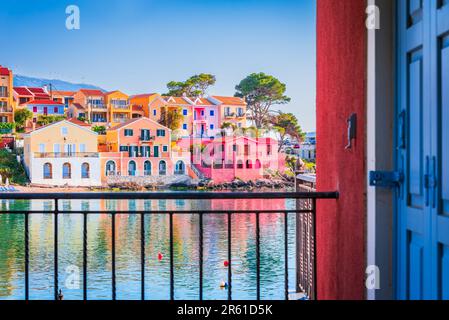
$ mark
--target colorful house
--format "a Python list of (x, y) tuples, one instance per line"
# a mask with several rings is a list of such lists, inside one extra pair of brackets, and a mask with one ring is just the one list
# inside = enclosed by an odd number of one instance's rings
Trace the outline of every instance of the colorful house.
[(102, 178), (105, 179), (109, 176), (128, 176), (132, 177), (145, 176), (164, 176), (173, 174), (173, 167), (171, 157), (171, 130), (150, 119), (144, 117), (129, 120), (106, 131), (106, 152), (101, 152), (101, 168)]
[(275, 139), (269, 138), (253, 138), (243, 136), (239, 137), (225, 137), (214, 139), (207, 141), (202, 145), (194, 145), (192, 164), (207, 178), (211, 179), (216, 183), (229, 182), (237, 178), (245, 181), (261, 179), (268, 175), (278, 171), (283, 172), (285, 169), (285, 159), (282, 154), (278, 153), (278, 143)]
[(100, 164), (100, 158), (97, 149), (97, 134), (78, 121), (74, 120), (63, 120), (58, 122), (42, 127), (24, 135), (24, 164), (30, 180), (32, 184), (58, 186), (97, 186), (101, 185)]
[(46, 88), (34, 87), (29, 87), (23, 86), (25, 87), (14, 87), (14, 89), (13, 94), (16, 105), (19, 106), (23, 105), (33, 100), (51, 100), (51, 97)]
[(188, 98), (184, 97), (169, 97), (157, 95), (149, 105), (148, 111), (152, 120), (159, 121), (165, 110), (174, 110), (182, 114), (183, 119), (179, 127), (175, 130), (182, 136), (186, 137), (191, 135), (193, 126), (193, 122), (192, 102)]
[(129, 96), (125, 94), (120, 91), (116, 90), (116, 91), (109, 92), (104, 94), (105, 103), (107, 107), (108, 115), (108, 125), (111, 127), (124, 123), (131, 119), (132, 119), (132, 107), (129, 100)]
[(215, 137), (220, 131), (221, 124), (220, 122), (219, 107), (209, 100), (205, 98), (190, 98), (189, 101), (191, 101), (192, 107), (193, 116), (192, 123), (192, 135), (195, 137), (203, 138), (210, 137), (208, 138)]
[(57, 116), (65, 116), (64, 104), (50, 100), (33, 100), (28, 102), (23, 105), (25, 107), (29, 110), (33, 112), (33, 123), (36, 123), (40, 115), (46, 116), (50, 115)]
[(73, 117), (78, 117), (80, 113), (85, 115), (86, 120), (90, 121), (93, 125), (102, 126), (107, 126), (108, 122), (109, 122), (107, 105), (106, 105), (103, 92), (99, 90), (93, 89), (82, 89), (75, 93), (73, 97), (73, 101), (74, 107), (69, 106), (69, 114)]
[(12, 70), (9, 69), (0, 65), (0, 123), (12, 123), (14, 120), (14, 114), (13, 93), (13, 75)]
[(130, 97), (130, 103), (133, 107), (133, 118), (135, 114), (141, 115), (142, 111), (143, 112), (143, 116), (149, 118), (150, 118), (156, 121), (159, 120), (152, 117), (150, 116), (149, 107), (150, 103), (159, 96), (160, 97), (158, 94), (154, 93), (148, 93), (150, 94), (145, 94), (135, 95)]
[(75, 92), (73, 91), (53, 91), (52, 90), (51, 95), (53, 101), (63, 103), (65, 107), (65, 109), (69, 109), (68, 108), (73, 101)]

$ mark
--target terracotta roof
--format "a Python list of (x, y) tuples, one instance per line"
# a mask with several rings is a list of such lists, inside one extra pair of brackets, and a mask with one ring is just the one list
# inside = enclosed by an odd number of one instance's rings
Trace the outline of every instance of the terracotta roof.
[[(190, 98), (191, 101), (195, 103), (195, 105), (206, 106), (212, 106), (215, 105), (208, 100), (209, 99), (203, 98), (198, 99), (196, 98)], [(197, 102), (194, 101), (197, 100)]]
[[(178, 104), (183, 105), (188, 105), (189, 103), (182, 97), (167, 97), (167, 96), (162, 98), (168, 103)], [(173, 99), (174, 101), (174, 102), (172, 101)]]
[(237, 105), (246, 106), (246, 102), (241, 98), (237, 97), (233, 97), (217, 96), (213, 96), (211, 97), (219, 101), (223, 104), (226, 105)]
[(102, 96), (104, 95), (102, 91), (94, 89), (80, 89), (79, 91), (83, 93), (84, 95), (89, 96)]
[(34, 94), (48, 94), (43, 88), (35, 87), (27, 87), (29, 91), (30, 91)]
[(65, 91), (53, 90), (52, 94), (54, 95), (67, 96), (72, 96), (76, 93), (73, 91)]
[(89, 124), (79, 120), (75, 118), (71, 118), (66, 120), (77, 125), (87, 127), (91, 127), (91, 125)]
[(10, 70), (7, 68), (0, 66), (0, 75), (3, 76), (9, 76), (10, 74)]
[(53, 105), (64, 106), (64, 104), (47, 99), (43, 99), (45, 100), (33, 100), (26, 103), (28, 105)]
[(155, 93), (150, 93), (146, 94), (142, 94), (130, 96), (130, 99), (137, 98), (146, 98), (151, 97), (157, 94)]
[(16, 93), (21, 96), (33, 96), (33, 94), (25, 87), (15, 87), (13, 88)]

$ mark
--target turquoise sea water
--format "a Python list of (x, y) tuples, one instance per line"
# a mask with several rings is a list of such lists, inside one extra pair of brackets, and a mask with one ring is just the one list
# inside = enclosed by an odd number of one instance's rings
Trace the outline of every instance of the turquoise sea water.
[[(53, 208), (53, 201), (0, 201), (0, 292), (0, 299), (24, 299), (24, 216), (20, 214), (8, 214), (8, 210), (40, 210)], [(294, 201), (286, 200), (112, 200), (71, 200), (60, 202), (60, 210), (70, 211), (85, 210), (148, 210), (188, 210), (255, 209), (294, 209)], [(199, 281), (199, 239), (198, 214), (174, 215), (174, 249), (175, 299), (198, 299)], [(170, 270), (169, 265), (169, 221), (167, 215), (153, 214), (145, 216), (145, 277), (146, 299), (169, 299)], [(116, 255), (117, 299), (140, 299), (140, 215), (119, 213), (116, 217)], [(36, 214), (29, 217), (30, 261), (30, 299), (53, 299), (54, 250), (53, 245), (53, 215)], [(111, 299), (111, 214), (94, 214), (88, 216), (88, 268), (87, 277), (88, 299)], [(261, 240), (261, 299), (284, 299), (284, 218), (282, 214), (260, 214)], [(232, 232), (232, 243), (233, 299), (256, 299), (256, 271), (255, 214), (244, 215), (233, 215)], [(59, 233), (59, 284), (66, 300), (82, 299), (82, 216), (78, 214), (61, 214), (58, 221)], [(227, 268), (223, 265), (227, 258), (227, 215), (209, 214), (204, 216), (204, 299), (227, 299), (227, 289), (220, 289), (220, 283), (227, 280)], [(295, 280), (295, 215), (291, 214), (289, 220), (289, 288), (293, 289)], [(160, 252), (163, 259), (157, 258)]]

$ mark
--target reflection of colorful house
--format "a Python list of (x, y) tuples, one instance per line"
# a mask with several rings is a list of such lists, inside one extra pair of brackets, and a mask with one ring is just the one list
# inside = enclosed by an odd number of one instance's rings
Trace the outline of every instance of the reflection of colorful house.
[(10, 123), (14, 121), (14, 115), (13, 117), (14, 112), (13, 99), (13, 74), (11, 70), (0, 65), (0, 122), (3, 123), (8, 122)]
[(194, 148), (193, 163), (197, 169), (201, 171), (204, 176), (213, 180), (217, 183), (231, 181), (237, 178), (245, 181), (250, 180), (256, 180), (262, 178), (266, 175), (268, 170), (272, 172), (280, 171), (284, 171), (285, 159), (278, 152), (278, 143), (275, 139), (269, 138), (251, 138), (242, 136), (240, 137), (226, 137), (205, 141), (202, 148), (198, 146)]
[(148, 118), (143, 117), (130, 120), (124, 123), (107, 130), (106, 137), (106, 144), (107, 152), (101, 152), (102, 177), (121, 175), (119, 176), (150, 176), (155, 175), (164, 176), (173, 174), (173, 167), (171, 159), (171, 130)]
[(24, 135), (24, 163), (31, 182), (32, 184), (47, 185), (92, 186), (101, 185), (100, 172), (100, 159), (97, 150), (97, 134), (76, 120), (70, 121), (64, 120), (40, 128)]

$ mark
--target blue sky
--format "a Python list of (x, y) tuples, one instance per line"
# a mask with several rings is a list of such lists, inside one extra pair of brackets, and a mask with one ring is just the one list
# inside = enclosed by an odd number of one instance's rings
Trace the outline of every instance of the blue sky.
[[(53, 0), (3, 0), (0, 12), (0, 30), (6, 30), (2, 35), (5, 50), (0, 50), (0, 64), (11, 67), (16, 74), (94, 84), (108, 90), (119, 89), (129, 94), (152, 92), (166, 93), (166, 83), (172, 80), (182, 81), (192, 75), (204, 72), (216, 75), (217, 83), (208, 93), (233, 96), (235, 85), (252, 72), (263, 72), (274, 75), (287, 85), (287, 95), (293, 99), (291, 103), (277, 108), (297, 115), (304, 131), (315, 130), (315, 85), (316, 73), (315, 0), (121, 0), (73, 0), (69, 1)], [(81, 20), (81, 29), (69, 31), (65, 27), (65, 8), (72, 3), (80, 8)]]

